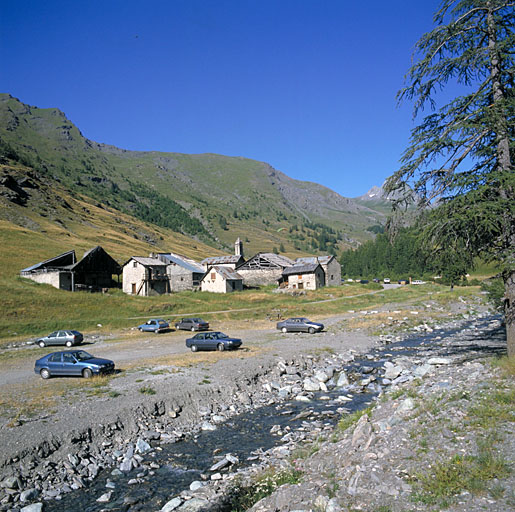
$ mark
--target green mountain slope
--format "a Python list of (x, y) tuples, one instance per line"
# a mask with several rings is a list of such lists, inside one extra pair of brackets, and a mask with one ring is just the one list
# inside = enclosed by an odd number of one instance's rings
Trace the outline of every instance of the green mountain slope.
[(346, 198), (321, 185), (294, 180), (265, 163), (239, 157), (230, 157), (212, 154), (189, 155), (173, 153), (128, 151), (86, 139), (75, 125), (58, 109), (42, 109), (26, 105), (7, 94), (0, 94), (0, 148), (6, 163), (25, 165), (47, 179), (58, 181), (62, 187), (76, 194), (81, 194), (144, 221), (182, 233), (220, 249), (231, 250), (233, 242), (238, 236), (244, 239), (248, 251), (270, 251), (275, 247), (286, 253), (337, 252), (372, 237), (368, 227), (384, 223), (386, 214)]

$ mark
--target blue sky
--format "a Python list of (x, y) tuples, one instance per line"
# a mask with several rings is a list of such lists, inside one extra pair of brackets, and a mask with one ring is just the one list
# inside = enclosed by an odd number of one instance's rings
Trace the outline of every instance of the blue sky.
[(0, 0), (0, 92), (6, 92), (33, 106), (60, 108), (88, 138), (127, 149), (226, 154), (264, 161), (294, 178), (322, 183), (348, 198), (361, 195), (374, 185), (379, 185), (397, 169), (399, 159), (407, 144), (412, 123), (411, 104), (397, 108), (395, 96), (410, 65), (413, 46), (423, 33), (433, 29), (432, 18), (440, 0), (370, 0), (361, 3), (342, 0), (99, 0)]

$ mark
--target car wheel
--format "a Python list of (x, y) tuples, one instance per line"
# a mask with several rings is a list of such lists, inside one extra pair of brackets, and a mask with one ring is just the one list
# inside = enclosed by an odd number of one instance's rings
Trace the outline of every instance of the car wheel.
[(45, 343), (43, 341), (39, 341), (39, 343), (38, 343), (41, 348), (44, 348), (45, 347)]
[(198, 351), (198, 347), (196, 345), (192, 345), (191, 347), (191, 351), (193, 352), (197, 352)]
[(143, 329), (142, 328), (138, 328), (139, 331), (142, 332), (143, 332)]
[(287, 333), (288, 332), (286, 327), (284, 327), (280, 330), (284, 333)]
[(71, 347), (73, 345), (71, 341), (67, 341), (65, 345), (67, 346), (65, 347)]
[(40, 373), (41, 378), (46, 380), (50, 378), (51, 376), (51, 375), (48, 369), (45, 368), (41, 370)]
[(223, 343), (219, 343), (217, 346), (217, 350), (221, 352), (223, 352), (225, 349), (225, 345)]
[(87, 379), (91, 378), (93, 374), (91, 370), (87, 368), (83, 370), (82, 375), (83, 377)]
[(159, 332), (158, 328), (157, 330), (156, 328), (154, 331), (154, 334), (158, 334)]
[(311, 326), (308, 330), (308, 331), (310, 334), (314, 334), (315, 333), (315, 329), (312, 327)]
[(191, 332), (194, 332), (195, 331), (195, 327), (191, 327)]

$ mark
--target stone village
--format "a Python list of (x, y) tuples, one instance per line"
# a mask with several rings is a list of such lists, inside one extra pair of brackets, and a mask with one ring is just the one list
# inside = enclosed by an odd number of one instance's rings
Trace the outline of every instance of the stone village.
[(341, 284), (341, 267), (336, 258), (332, 255), (304, 257), (293, 260), (280, 254), (260, 252), (245, 260), (242, 241), (238, 238), (235, 243), (234, 255), (208, 257), (200, 262), (174, 253), (151, 253), (148, 257), (134, 256), (122, 265), (116, 262), (102, 247), (98, 246), (86, 252), (78, 262), (74, 249), (47, 260), (33, 265), (20, 271), (21, 276), (68, 291), (101, 291), (113, 286), (112, 276), (116, 275), (123, 292), (130, 295), (147, 296), (166, 294), (189, 290), (198, 290), (219, 293), (240, 291), (245, 288), (276, 284), (284, 291), (314, 290), (324, 286), (336, 286)]

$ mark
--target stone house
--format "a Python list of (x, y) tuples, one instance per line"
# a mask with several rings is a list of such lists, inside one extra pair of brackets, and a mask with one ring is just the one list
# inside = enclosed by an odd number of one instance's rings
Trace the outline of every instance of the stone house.
[(337, 286), (341, 285), (341, 265), (333, 255), (325, 255), (323, 256), (317, 256), (298, 258), (295, 261), (296, 264), (302, 264), (300, 265), (319, 263), (322, 267), (325, 274), (325, 286)]
[(102, 247), (98, 246), (84, 253), (82, 259), (77, 261), (74, 249), (70, 251), (28, 267), (20, 271), (21, 276), (40, 283), (49, 284), (59, 289), (70, 291), (98, 291), (115, 286), (117, 282), (113, 282), (113, 275), (119, 276), (121, 272), (121, 267)]
[(122, 288), (124, 293), (134, 295), (147, 296), (163, 294), (170, 292), (170, 286), (169, 277), (167, 271), (167, 264), (159, 259), (151, 257), (131, 257), (123, 266), (123, 283)]
[(168, 275), (169, 283), (169, 288), (171, 292), (177, 292), (189, 290), (199, 289), (202, 278), (205, 273), (205, 269), (200, 264), (193, 260), (177, 254), (171, 253), (159, 253), (154, 256), (167, 265), (166, 271)]
[(243, 291), (243, 281), (241, 276), (233, 269), (222, 266), (214, 266), (208, 269), (201, 282), (201, 290), (204, 291), (219, 293), (226, 293), (236, 291)]
[(273, 253), (258, 253), (247, 261), (236, 268), (237, 271), (243, 279), (243, 284), (247, 286), (256, 286), (272, 284), (276, 284), (281, 277), (285, 269), (294, 265), (294, 263), (290, 258)]
[(285, 269), (279, 281), (281, 288), (304, 290), (315, 290), (321, 287), (325, 286), (325, 275), (324, 271), (319, 263), (307, 263), (309, 264), (297, 265), (292, 266)]

